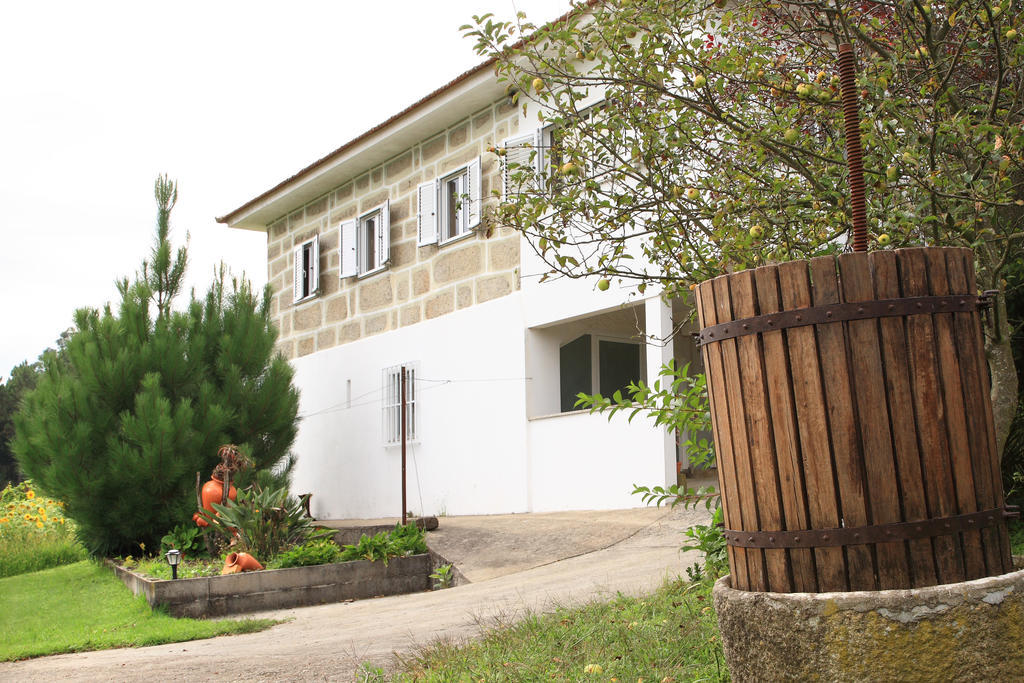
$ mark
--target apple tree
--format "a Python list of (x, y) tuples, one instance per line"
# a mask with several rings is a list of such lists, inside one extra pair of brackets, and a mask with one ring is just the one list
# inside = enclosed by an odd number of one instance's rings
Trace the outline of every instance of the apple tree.
[[(837, 62), (837, 45), (850, 42), (856, 54), (871, 248), (922, 245), (967, 246), (975, 249), (980, 288), (1004, 290), (1004, 270), (1024, 257), (1024, 15), (1012, 0), (861, 0), (842, 4), (820, 0), (610, 0), (581, 5), (564, 19), (539, 28), (521, 14), (509, 22), (485, 14), (464, 28), (479, 54), (494, 58), (496, 73), (508, 86), (509, 97), (524, 105), (539, 104), (541, 125), (550, 132), (529, 162), (509, 156), (508, 170), (516, 188), (499, 207), (496, 219), (525, 233), (553, 276), (615, 278), (663, 288), (666, 297), (687, 297), (692, 284), (729, 271), (845, 250), (852, 230)], [(998, 436), (1002, 445), (1017, 404), (1017, 383), (1004, 298), (999, 296), (986, 339)]]

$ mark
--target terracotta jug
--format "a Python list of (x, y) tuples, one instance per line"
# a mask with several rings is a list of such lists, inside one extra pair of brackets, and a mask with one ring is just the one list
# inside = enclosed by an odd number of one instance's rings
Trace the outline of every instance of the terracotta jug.
[(228, 554), (225, 560), (225, 566), (220, 574), (224, 575), (248, 571), (262, 570), (263, 566), (252, 556), (244, 552), (237, 552)]
[[(210, 481), (206, 482), (201, 489), (201, 496), (203, 507), (205, 514), (198, 512), (193, 515), (193, 519), (198, 526), (205, 527), (209, 525), (208, 518), (214, 514), (214, 509), (212, 503), (220, 503), (223, 499), (223, 489), (224, 485), (222, 480), (213, 477)], [(228, 497), (232, 502), (237, 500), (237, 488), (232, 484), (229, 488)]]

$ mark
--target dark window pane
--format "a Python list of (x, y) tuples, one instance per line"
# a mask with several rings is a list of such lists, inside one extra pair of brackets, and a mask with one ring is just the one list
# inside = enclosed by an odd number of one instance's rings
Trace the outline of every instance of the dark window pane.
[(640, 378), (640, 345), (632, 343), (615, 342), (601, 340), (599, 344), (599, 363), (600, 393), (606, 397), (612, 396), (616, 390), (621, 390), (624, 395), (629, 384), (636, 381)]
[(592, 371), (591, 352), (591, 335), (584, 335), (560, 347), (560, 411), (565, 412), (579, 408), (573, 408), (579, 392), (592, 393), (591, 375)]

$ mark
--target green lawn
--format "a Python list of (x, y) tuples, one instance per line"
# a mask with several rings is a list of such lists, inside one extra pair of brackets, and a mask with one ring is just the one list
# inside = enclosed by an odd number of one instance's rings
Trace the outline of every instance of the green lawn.
[[(461, 644), (437, 643), (407, 660), (392, 680), (407, 681), (529, 681), (552, 680), (637, 681), (638, 677), (646, 681), (720, 681), (728, 679), (708, 583), (694, 584), (673, 580), (653, 594), (637, 598), (621, 596), (613, 600), (572, 608), (564, 608), (547, 615), (530, 614), (512, 624), (493, 624), (480, 639)], [(362, 673), (365, 680), (385, 680), (385, 672), (366, 666)]]
[(265, 619), (212, 621), (174, 618), (159, 611), (151, 611), (143, 598), (133, 596), (109, 569), (90, 561), (83, 561), (61, 567), (0, 579), (0, 662), (51, 654), (132, 646), (144, 646), (206, 638), (221, 635), (261, 631), (279, 622)]

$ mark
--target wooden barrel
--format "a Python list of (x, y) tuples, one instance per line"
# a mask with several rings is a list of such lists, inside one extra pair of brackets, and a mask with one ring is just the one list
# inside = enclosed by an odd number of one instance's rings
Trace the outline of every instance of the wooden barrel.
[(816, 592), (909, 588), (956, 582), (1012, 572), (980, 319), (987, 298), (977, 294), (972, 251), (958, 248), (918, 248), (845, 254), (779, 264), (718, 277), (697, 286), (696, 303), (702, 328), (700, 339), (707, 375), (733, 586), (745, 591)]

